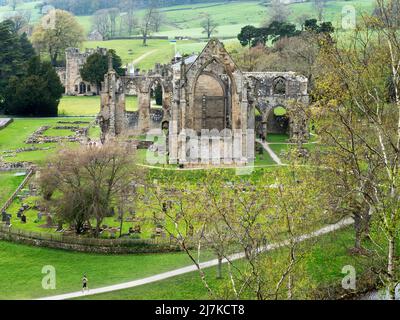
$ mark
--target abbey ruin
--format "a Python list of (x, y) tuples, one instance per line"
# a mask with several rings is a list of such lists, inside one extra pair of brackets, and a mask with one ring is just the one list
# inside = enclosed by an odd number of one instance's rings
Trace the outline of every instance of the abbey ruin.
[(86, 49), (83, 53), (77, 48), (68, 48), (66, 51), (66, 66), (57, 68), (56, 70), (65, 89), (65, 94), (71, 96), (87, 96), (96, 95), (100, 88), (97, 88), (96, 84), (89, 83), (83, 80), (81, 76), (80, 71), (82, 67), (86, 62), (87, 58), (91, 55), (95, 53), (99, 53), (107, 56), (107, 48)]
[[(157, 64), (153, 70), (145, 72), (138, 70), (127, 70), (126, 76), (118, 76), (111, 65), (100, 88), (81, 79), (80, 70), (90, 55), (96, 52), (107, 55), (107, 48), (89, 49), (81, 53), (77, 48), (71, 48), (66, 51), (66, 68), (59, 68), (58, 73), (64, 85), (66, 95), (95, 95), (99, 90), (101, 94), (101, 108), (98, 118), (102, 131), (101, 138), (103, 142), (113, 137), (124, 134), (132, 136), (158, 132), (167, 136), (167, 148), (168, 162), (188, 165), (207, 164), (223, 159), (226, 164), (244, 165), (254, 160), (254, 143), (256, 138), (264, 139), (269, 133), (288, 133), (293, 138), (306, 140), (308, 135), (307, 124), (303, 117), (290, 118), (285, 115), (276, 115), (275, 110), (279, 107), (289, 111), (294, 102), (304, 105), (308, 104), (308, 80), (303, 76), (290, 72), (242, 72), (229, 55), (220, 41), (212, 39), (201, 53), (184, 58), (178, 56), (168, 65)], [(126, 96), (138, 96), (138, 111), (126, 111)], [(162, 107), (152, 106), (152, 96), (158, 87), (162, 92)], [(216, 137), (221, 138), (217, 147)], [(207, 147), (213, 141), (214, 147)]]
[[(98, 117), (102, 132), (101, 137), (103, 142), (116, 136), (123, 135), (133, 136), (153, 132), (164, 132), (167, 138), (167, 151), (169, 163), (187, 165), (208, 164), (221, 159), (227, 154), (231, 155), (226, 164), (244, 165), (254, 160), (254, 142), (256, 137), (264, 137), (269, 133), (288, 133), (292, 136), (307, 138), (308, 134), (307, 122), (303, 120), (282, 121), (282, 117), (276, 116), (274, 110), (278, 107), (289, 108), (293, 101), (307, 106), (309, 98), (307, 91), (308, 81), (306, 77), (290, 72), (242, 72), (236, 65), (220, 41), (212, 39), (200, 54), (166, 65), (156, 65), (154, 70), (144, 73), (137, 72), (119, 77), (113, 69), (111, 63), (102, 85), (101, 98), (101, 110)], [(162, 87), (162, 108), (153, 108), (151, 104), (151, 94), (157, 85)], [(130, 112), (126, 110), (126, 95), (136, 92), (138, 99), (138, 111)], [(218, 140), (218, 147), (210, 147), (213, 140)], [(210, 156), (200, 156), (198, 149)]]

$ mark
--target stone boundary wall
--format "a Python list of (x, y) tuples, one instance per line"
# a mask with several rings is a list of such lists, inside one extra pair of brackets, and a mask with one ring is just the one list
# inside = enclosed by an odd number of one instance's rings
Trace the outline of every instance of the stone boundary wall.
[(34, 246), (73, 251), (89, 253), (110, 254), (134, 254), (175, 252), (182, 251), (177, 244), (161, 239), (138, 240), (134, 239), (115, 239), (117, 240), (86, 238), (81, 238), (69, 236), (46, 234), (30, 232), (26, 232), (22, 230), (16, 230), (0, 225), (0, 240), (8, 241), (16, 243)]
[(14, 121), (12, 118), (8, 118), (4, 119), (5, 118), (1, 119), (0, 120), (0, 130), (5, 128)]

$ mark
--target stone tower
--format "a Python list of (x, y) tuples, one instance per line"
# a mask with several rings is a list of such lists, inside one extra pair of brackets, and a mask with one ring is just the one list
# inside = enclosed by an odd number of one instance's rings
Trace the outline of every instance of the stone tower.
[(96, 84), (92, 84), (84, 81), (81, 76), (80, 71), (83, 65), (85, 64), (88, 57), (96, 52), (105, 55), (107, 54), (107, 49), (103, 48), (91, 49), (87, 49), (83, 52), (76, 48), (68, 48), (66, 51), (66, 64), (65, 73), (63, 78), (63, 82), (65, 89), (65, 95), (94, 95), (98, 92)]
[(127, 122), (125, 111), (125, 95), (123, 86), (120, 79), (117, 74), (112, 65), (112, 56), (109, 54), (109, 65), (107, 74), (105, 74), (104, 82), (102, 83), (101, 100), (101, 110), (98, 117), (99, 124), (102, 130), (101, 139), (103, 143), (112, 138), (123, 133)]

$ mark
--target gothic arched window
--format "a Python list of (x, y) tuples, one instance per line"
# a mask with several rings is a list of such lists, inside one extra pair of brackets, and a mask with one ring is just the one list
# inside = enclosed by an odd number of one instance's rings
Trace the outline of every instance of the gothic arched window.
[(274, 80), (273, 93), (273, 94), (284, 95), (286, 94), (286, 80), (283, 78), (278, 78)]

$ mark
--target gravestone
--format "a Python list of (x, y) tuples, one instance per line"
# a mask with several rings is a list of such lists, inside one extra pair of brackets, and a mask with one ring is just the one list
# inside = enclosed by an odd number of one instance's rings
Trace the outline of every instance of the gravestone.
[(7, 214), (6, 221), (5, 220), (5, 225), (9, 227), (11, 226), (11, 215)]
[(47, 214), (46, 222), (46, 226), (48, 227), (52, 227), (53, 223), (53, 220), (50, 214), (48, 216)]
[(2, 222), (6, 222), (7, 220), (7, 216), (8, 216), (6, 212), (7, 211), (2, 211), (1, 215), (2, 217)]

